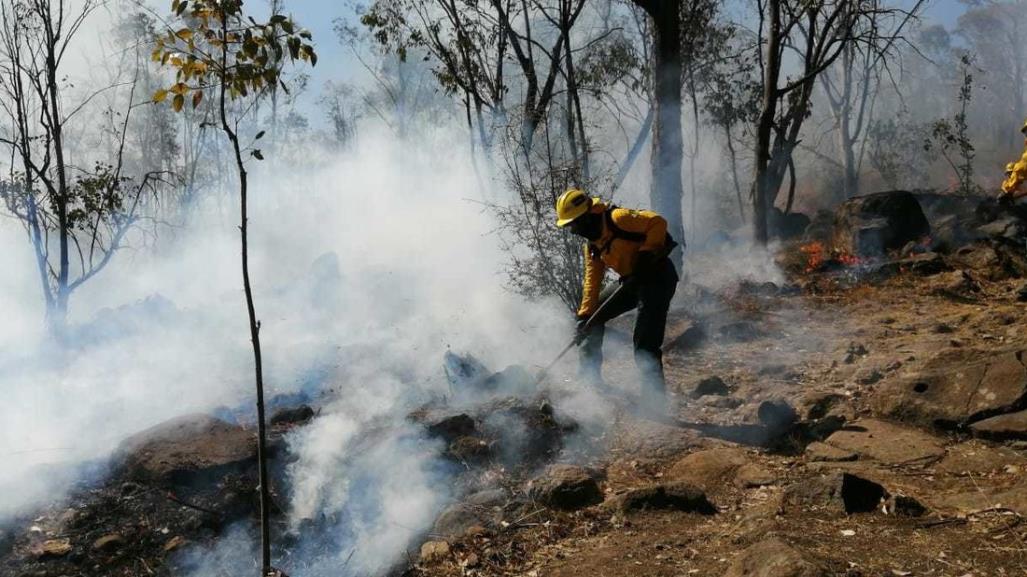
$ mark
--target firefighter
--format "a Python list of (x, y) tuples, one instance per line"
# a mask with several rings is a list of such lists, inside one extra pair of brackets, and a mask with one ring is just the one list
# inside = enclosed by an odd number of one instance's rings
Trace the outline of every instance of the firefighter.
[[(581, 189), (569, 189), (556, 201), (557, 225), (585, 239), (583, 296), (577, 315), (577, 337), (582, 343), (580, 358), (581, 377), (598, 387), (604, 387), (601, 377), (602, 347), (605, 322), (637, 307), (638, 313), (633, 335), (635, 362), (640, 373), (643, 405), (655, 409), (662, 408), (666, 393), (662, 359), (662, 347), (668, 310), (678, 282), (678, 275), (667, 254), (677, 245), (667, 232), (667, 221), (656, 212), (620, 208), (590, 197)], [(591, 324), (586, 322), (616, 290), (616, 285), (600, 290), (607, 267), (619, 274), (623, 288), (599, 313)]]
[(1027, 178), (1027, 121), (1026, 119), (1020, 130), (1025, 135), (1025, 151), (1019, 160), (1014, 163), (1010, 163), (1006, 165), (1006, 178), (1002, 184), (1002, 191), (1000, 198), (1008, 200), (1014, 200), (1023, 196), (1027, 195), (1027, 191), (1022, 190), (1021, 186)]

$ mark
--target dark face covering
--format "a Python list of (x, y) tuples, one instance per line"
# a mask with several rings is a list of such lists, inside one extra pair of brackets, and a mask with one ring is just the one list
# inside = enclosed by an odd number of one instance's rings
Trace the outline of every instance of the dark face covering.
[(568, 226), (572, 233), (585, 238), (590, 241), (594, 241), (600, 238), (602, 231), (602, 215), (591, 213), (582, 216), (571, 223)]

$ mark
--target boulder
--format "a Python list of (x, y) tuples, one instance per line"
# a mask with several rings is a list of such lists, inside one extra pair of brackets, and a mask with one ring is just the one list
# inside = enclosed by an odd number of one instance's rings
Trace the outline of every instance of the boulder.
[(71, 553), (73, 549), (70, 540), (66, 538), (60, 538), (58, 539), (50, 539), (34, 545), (30, 549), (31, 555), (41, 560), (63, 557)]
[(962, 246), (948, 257), (951, 263), (960, 268), (970, 269), (984, 278), (994, 281), (999, 281), (1014, 278), (1021, 278), (1027, 275), (1027, 258), (1024, 254), (1023, 244), (1006, 240), (984, 239)]
[(997, 491), (984, 491), (977, 489), (967, 492), (941, 496), (936, 498), (932, 503), (936, 503), (939, 508), (953, 510), (961, 514), (966, 514), (994, 507), (1006, 508), (1022, 516), (1027, 516), (1027, 483), (1022, 481), (1011, 488)]
[(788, 430), (798, 419), (798, 415), (796, 411), (787, 401), (776, 399), (761, 402), (757, 409), (757, 417), (760, 423), (766, 427), (770, 435), (775, 435), (780, 434)]
[(299, 405), (301, 406), (280, 409), (272, 415), (269, 422), (272, 426), (281, 425), (297, 425), (306, 423), (313, 419), (315, 412), (309, 405)]
[(821, 442), (815, 442), (808, 444), (805, 450), (807, 456), (810, 461), (837, 462), (855, 461), (859, 457), (856, 453), (846, 450)]
[(742, 551), (731, 563), (724, 577), (828, 577), (829, 573), (807, 554), (776, 537), (771, 537), (755, 544)]
[(975, 436), (995, 440), (1027, 440), (1027, 410), (1000, 415), (982, 420), (971, 424), (970, 428)]
[(443, 439), (450, 442), (462, 437), (474, 434), (476, 430), (476, 425), (474, 419), (468, 415), (463, 413), (456, 414), (435, 414), (431, 415), (424, 421), (424, 425), (429, 435), (430, 436)]
[(740, 467), (750, 462), (751, 458), (745, 449), (729, 447), (725, 447), (699, 451), (688, 455), (676, 462), (671, 468), (667, 475), (672, 479), (693, 485), (705, 491), (711, 491), (721, 488), (732, 481)]
[(770, 471), (755, 463), (747, 463), (739, 468), (736, 472), (734, 480), (734, 484), (741, 488), (755, 488), (774, 484), (777, 480), (775, 475)]
[(115, 453), (115, 463), (130, 476), (138, 479), (182, 485), (189, 485), (213, 481), (229, 473), (251, 470), (256, 462), (257, 445), (254, 433), (204, 414), (192, 414), (175, 418), (133, 435), (121, 443)]
[(857, 454), (860, 458), (878, 461), (889, 465), (910, 464), (929, 462), (940, 458), (944, 455), (945, 450), (941, 440), (919, 430), (905, 427), (874, 419), (863, 419), (855, 422), (834, 433), (825, 440), (827, 444), (848, 453)]
[(805, 480), (787, 487), (782, 498), (782, 503), (786, 506), (792, 506), (804, 509), (817, 509), (842, 514), (862, 513), (875, 511), (882, 500), (888, 496), (887, 492), (881, 484), (850, 473), (836, 472), (818, 478)]
[(431, 534), (436, 537), (444, 539), (458, 539), (462, 537), (472, 528), (489, 524), (494, 521), (493, 515), (486, 508), (462, 503), (456, 503), (444, 509), (435, 522)]
[(577, 466), (561, 464), (549, 466), (542, 474), (531, 481), (529, 485), (529, 496), (536, 501), (550, 508), (565, 510), (576, 510), (602, 502), (603, 498), (595, 474), (587, 469)]
[(890, 250), (900, 249), (908, 242), (921, 240), (930, 235), (931, 228), (918, 201), (909, 191), (889, 191), (852, 198), (841, 204), (835, 212), (833, 243), (834, 248), (849, 254), (860, 256), (879, 256)]
[(919, 371), (885, 380), (878, 388), (871, 400), (872, 405), (880, 413), (919, 424), (949, 427), (960, 426), (989, 416), (1014, 410), (1027, 399), (1027, 371), (1022, 362), (1023, 351), (1007, 352), (998, 354), (966, 348), (945, 351), (928, 360)]
[(422, 544), (420, 551), (420, 559), (421, 563), (429, 564), (438, 562), (444, 560), (450, 556), (451, 552), (449, 544), (445, 541), (429, 541)]
[(698, 513), (707, 515), (716, 513), (716, 508), (707, 498), (702, 490), (686, 482), (677, 481), (665, 484), (658, 484), (640, 488), (632, 489), (624, 493), (613, 496), (608, 502), (607, 506), (616, 510), (623, 512), (642, 510), (669, 510)]
[(691, 398), (700, 398), (707, 395), (718, 396), (725, 396), (730, 394), (730, 390), (726, 383), (718, 376), (710, 376), (699, 381), (694, 388), (691, 394)]

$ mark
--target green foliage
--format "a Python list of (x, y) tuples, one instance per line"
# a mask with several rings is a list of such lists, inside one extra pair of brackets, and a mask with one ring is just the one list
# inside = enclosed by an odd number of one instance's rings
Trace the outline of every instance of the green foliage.
[(208, 89), (223, 88), (231, 99), (243, 98), (277, 86), (286, 88), (281, 79), (282, 68), (286, 61), (307, 61), (316, 66), (317, 57), (312, 45), (310, 32), (299, 28), (289, 17), (280, 14), (274, 15), (265, 23), (258, 23), (250, 17), (243, 18), (243, 0), (173, 0), (171, 7), (174, 14), (183, 21), (183, 27), (171, 29), (155, 37), (151, 59), (175, 70), (176, 82), (168, 88), (157, 90), (153, 95), (153, 102), (158, 103), (170, 100), (172, 108), (177, 112), (182, 110), (188, 98), (193, 108), (198, 107)]
[(974, 182), (974, 171), (973, 164), (976, 154), (975, 147), (971, 138), (967, 121), (968, 110), (973, 96), (973, 56), (967, 53), (962, 55), (960, 59), (961, 82), (957, 96), (959, 109), (951, 119), (939, 119), (932, 126), (930, 136), (924, 140), (924, 150), (929, 153), (938, 152), (954, 171), (958, 180), (957, 192), (964, 195), (980, 194), (982, 188)]
[[(125, 200), (131, 197), (124, 191), (131, 183), (132, 179), (120, 175), (114, 166), (98, 162), (91, 173), (77, 177), (70, 191), (70, 197), (67, 202), (68, 208), (67, 218), (69, 227), (84, 231), (91, 230), (96, 220), (115, 220), (125, 214)], [(51, 205), (51, 211), (57, 211), (57, 206)]]

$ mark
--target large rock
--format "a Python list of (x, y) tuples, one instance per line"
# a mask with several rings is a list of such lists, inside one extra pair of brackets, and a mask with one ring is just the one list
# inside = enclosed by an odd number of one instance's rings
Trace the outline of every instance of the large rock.
[(1022, 243), (1016, 243), (1006, 240), (999, 241), (992, 239), (984, 239), (962, 246), (948, 258), (951, 262), (961, 268), (969, 269), (988, 280), (999, 281), (1014, 278), (1021, 278), (1027, 275), (1027, 257), (1025, 257)]
[(607, 506), (623, 512), (654, 509), (711, 514), (716, 513), (716, 508), (707, 498), (704, 492), (698, 488), (688, 483), (679, 481), (666, 484), (659, 484), (633, 489), (613, 497), (609, 501)]
[(826, 444), (842, 450), (843, 452), (855, 454), (861, 458), (875, 460), (889, 465), (912, 464), (926, 464), (944, 456), (945, 450), (941, 440), (919, 430), (905, 427), (874, 419), (864, 419), (853, 423), (834, 433), (825, 440)]
[(688, 483), (708, 492), (719, 489), (733, 480), (739, 468), (752, 461), (745, 449), (730, 447), (723, 447), (699, 451), (688, 455), (676, 462), (669, 471), (669, 478)]
[(881, 383), (871, 402), (880, 413), (926, 426), (934, 425), (946, 427), (961, 426), (969, 422), (1015, 409), (1027, 398), (1027, 371), (1022, 362), (1023, 351), (992, 354), (971, 349), (954, 349), (942, 353), (927, 361), (921, 370), (915, 373), (897, 376)]
[(887, 491), (878, 483), (850, 473), (836, 472), (813, 479), (808, 479), (787, 487), (783, 495), (782, 502), (785, 506), (791, 506), (806, 509), (822, 510), (838, 514), (849, 514), (875, 511), (882, 500), (888, 496)]
[(1027, 410), (992, 417), (972, 424), (970, 428), (976, 436), (996, 440), (1027, 440)]
[(1027, 483), (1022, 482), (1017, 485), (1007, 489), (991, 492), (984, 491), (977, 489), (967, 492), (937, 497), (934, 501), (940, 509), (952, 510), (961, 514), (967, 514), (995, 507), (1011, 510), (1022, 516), (1027, 516)]
[(192, 414), (175, 418), (133, 435), (121, 443), (115, 453), (115, 461), (128, 475), (139, 479), (185, 485), (212, 481), (229, 473), (250, 469), (256, 463), (257, 445), (255, 433), (204, 414)]
[(460, 503), (456, 503), (446, 508), (437, 518), (432, 530), (432, 535), (445, 539), (460, 539), (473, 527), (490, 525), (496, 521), (495, 512), (486, 507)]
[(596, 475), (587, 469), (577, 466), (560, 464), (548, 467), (545, 472), (531, 481), (529, 488), (529, 494), (532, 499), (548, 507), (565, 510), (575, 510), (602, 502), (603, 498), (596, 479)]
[(839, 206), (835, 213), (833, 244), (835, 248), (853, 255), (864, 256), (880, 255), (889, 250), (901, 249), (909, 241), (918, 242), (930, 235), (931, 228), (918, 201), (911, 193), (904, 191), (890, 191), (852, 198)]
[(830, 574), (821, 566), (807, 555), (778, 538), (773, 537), (752, 545), (741, 553), (733, 561), (723, 577), (826, 577)]

